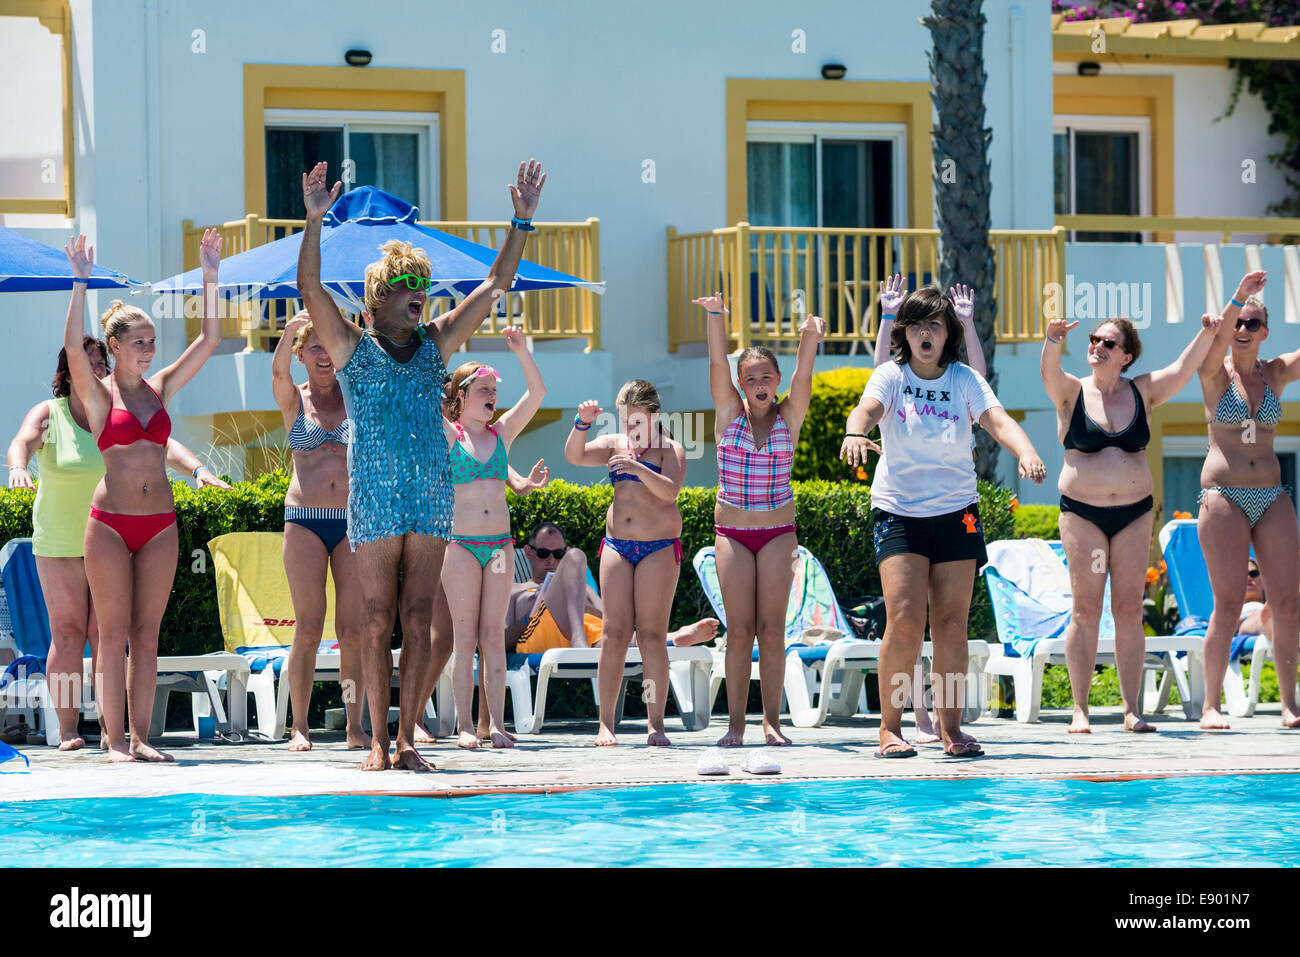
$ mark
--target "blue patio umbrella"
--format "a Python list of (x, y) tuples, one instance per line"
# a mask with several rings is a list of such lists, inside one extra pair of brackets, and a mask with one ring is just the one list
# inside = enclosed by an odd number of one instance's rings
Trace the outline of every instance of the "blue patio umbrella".
[[(14, 230), (0, 226), (0, 291), (57, 291), (70, 289), (74, 278), (70, 264), (64, 251), (26, 236)], [(92, 289), (110, 288), (145, 287), (145, 284), (112, 270), (96, 265), (89, 278), (88, 287)]]
[[(380, 245), (394, 238), (424, 249), (432, 264), (432, 295), (462, 297), (485, 281), (497, 250), (416, 223), (418, 208), (375, 187), (363, 186), (342, 195), (325, 215), (321, 233), (321, 283), (342, 306), (358, 313), (363, 305), (365, 268), (380, 257)], [(298, 256), (303, 234), (298, 233), (222, 260), (218, 286), (220, 296), (232, 299), (257, 298), (268, 299), (301, 298), (296, 286)], [(603, 293), (604, 285), (521, 260), (511, 288), (516, 292), (575, 287)], [(194, 269), (152, 285), (154, 293), (200, 294), (203, 288), (200, 269)]]

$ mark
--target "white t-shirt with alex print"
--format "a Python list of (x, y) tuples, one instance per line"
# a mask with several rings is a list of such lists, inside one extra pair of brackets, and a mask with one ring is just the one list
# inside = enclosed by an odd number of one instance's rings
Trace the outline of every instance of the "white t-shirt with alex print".
[(984, 378), (961, 362), (952, 362), (938, 379), (921, 379), (907, 366), (891, 361), (875, 368), (864, 391), (863, 398), (874, 398), (884, 405), (884, 414), (879, 424), (884, 452), (877, 465), (871, 488), (872, 507), (908, 517), (934, 516), (960, 510), (979, 500), (971, 448), (972, 424), (989, 409), (1002, 406)]

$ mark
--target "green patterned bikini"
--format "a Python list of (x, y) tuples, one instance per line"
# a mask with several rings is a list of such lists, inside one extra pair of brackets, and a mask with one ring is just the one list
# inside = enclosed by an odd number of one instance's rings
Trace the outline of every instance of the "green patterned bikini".
[[(465, 434), (462, 424), (458, 421), (454, 423), (458, 438), (450, 449), (451, 479), (453, 485), (459, 485), (486, 478), (504, 481), (507, 479), (508, 460), (504, 442), (490, 425), (487, 430), (497, 437), (492, 455), (486, 463), (481, 462), (462, 444)], [(508, 531), (501, 535), (477, 536), (452, 534), (448, 543), (459, 545), (471, 553), (479, 563), (481, 568), (485, 568), (492, 557), (513, 542), (513, 537)]]

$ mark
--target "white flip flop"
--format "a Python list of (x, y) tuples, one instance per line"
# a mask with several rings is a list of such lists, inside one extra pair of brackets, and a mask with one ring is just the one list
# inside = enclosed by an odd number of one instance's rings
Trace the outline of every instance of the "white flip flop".
[(701, 756), (697, 765), (697, 774), (708, 776), (720, 776), (730, 774), (723, 752), (717, 747), (706, 750)]
[(751, 751), (743, 768), (748, 773), (759, 775), (781, 774), (781, 765), (764, 749)]

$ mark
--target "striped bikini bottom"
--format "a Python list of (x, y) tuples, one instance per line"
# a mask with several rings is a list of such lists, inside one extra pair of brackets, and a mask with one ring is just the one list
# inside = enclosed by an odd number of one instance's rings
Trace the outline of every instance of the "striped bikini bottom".
[(1238, 506), (1248, 519), (1252, 529), (1268, 509), (1278, 497), (1290, 496), (1290, 486), (1277, 486), (1265, 488), (1212, 487), (1208, 489), (1202, 489), (1198, 497), (1198, 505), (1202, 502), (1207, 492), (1213, 491), (1218, 492)]

